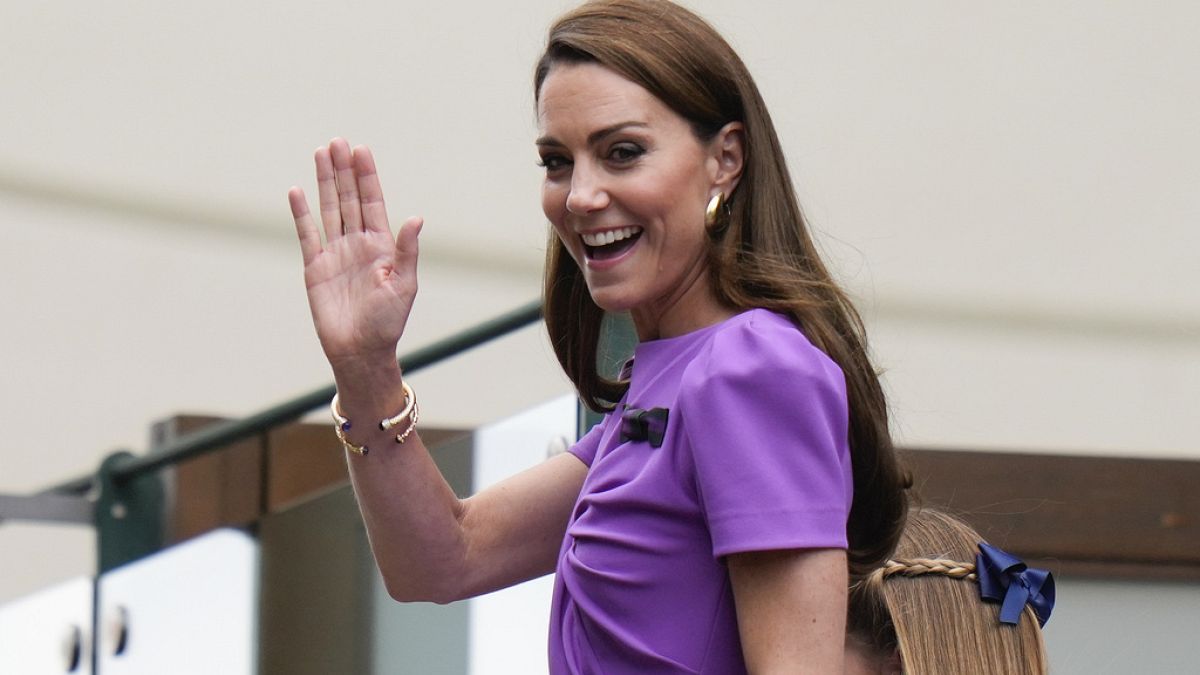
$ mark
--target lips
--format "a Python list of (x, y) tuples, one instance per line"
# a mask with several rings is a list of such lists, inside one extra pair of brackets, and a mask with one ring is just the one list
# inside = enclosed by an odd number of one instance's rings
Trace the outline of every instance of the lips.
[(642, 234), (642, 228), (634, 226), (599, 232), (584, 233), (580, 235), (584, 246), (585, 254), (589, 260), (601, 261), (616, 258), (630, 249), (635, 244)]

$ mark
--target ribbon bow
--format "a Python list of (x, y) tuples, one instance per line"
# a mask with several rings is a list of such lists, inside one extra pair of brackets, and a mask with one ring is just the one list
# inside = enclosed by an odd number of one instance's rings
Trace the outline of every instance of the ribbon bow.
[(1050, 571), (1029, 567), (1019, 559), (997, 548), (981, 542), (979, 546), (980, 551), (976, 558), (976, 571), (982, 599), (1001, 603), (1000, 618), (1001, 623), (1016, 625), (1026, 604), (1030, 605), (1036, 614), (1040, 626), (1044, 626), (1050, 615), (1055, 601), (1054, 581)]
[(635, 408), (626, 408), (621, 416), (622, 422), (620, 436), (620, 442), (647, 440), (651, 446), (656, 448), (661, 446), (666, 429), (669, 411), (667, 408), (655, 408), (647, 410)]

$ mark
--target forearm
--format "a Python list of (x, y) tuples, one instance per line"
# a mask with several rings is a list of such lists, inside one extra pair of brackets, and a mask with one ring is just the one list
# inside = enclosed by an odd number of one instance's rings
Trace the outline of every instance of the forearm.
[(365, 422), (351, 427), (347, 440), (370, 448), (365, 456), (347, 453), (353, 483), (375, 555), (391, 596), (400, 601), (425, 600), (448, 602), (497, 590), (553, 571), (571, 509), (588, 468), (571, 454), (559, 455), (508, 478), (467, 499), (459, 500), (445, 481), (416, 432), (399, 445), (394, 437), (408, 422), (387, 432), (379, 430), (378, 420), (394, 414), (404, 406), (400, 372), (392, 362), (365, 369), (338, 368), (337, 381), (348, 402), (342, 410), (347, 415), (360, 415)]
[(391, 597), (404, 601), (421, 600), (445, 602), (462, 598), (462, 582), (467, 579), (467, 534), (463, 525), (464, 506), (444, 479), (417, 431), (409, 435), (403, 444), (396, 443), (396, 435), (405, 429), (409, 420), (401, 420), (401, 427), (381, 431), (379, 421), (400, 412), (405, 403), (400, 370), (391, 358), (376, 364), (339, 364), (335, 369), (341, 412), (352, 424), (346, 435), (349, 442), (369, 448), (366, 455), (346, 452), (350, 475), (375, 557)]

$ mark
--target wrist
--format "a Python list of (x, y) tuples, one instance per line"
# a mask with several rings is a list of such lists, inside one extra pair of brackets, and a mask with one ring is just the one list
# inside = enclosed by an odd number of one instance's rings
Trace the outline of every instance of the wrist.
[(334, 365), (334, 377), (341, 404), (346, 411), (354, 411), (355, 416), (385, 417), (383, 411), (393, 411), (402, 407), (404, 399), (402, 374), (397, 362), (393, 357), (382, 361), (355, 360)]
[(335, 375), (343, 372), (358, 376), (374, 372), (382, 372), (393, 366), (398, 367), (398, 360), (395, 347), (373, 351), (358, 352), (336, 355), (326, 352), (326, 357)]

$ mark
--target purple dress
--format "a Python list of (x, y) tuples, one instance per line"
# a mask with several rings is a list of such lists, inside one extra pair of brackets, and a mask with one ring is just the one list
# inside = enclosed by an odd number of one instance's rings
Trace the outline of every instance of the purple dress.
[[(550, 626), (550, 672), (554, 674), (745, 673), (731, 588), (723, 557), (738, 552), (799, 548), (846, 548), (846, 522), (853, 494), (848, 442), (848, 409), (843, 372), (784, 316), (756, 308), (684, 336), (640, 343), (635, 352), (629, 391), (616, 410), (581, 439), (570, 451), (590, 467), (569, 522), (557, 568)], [(620, 442), (621, 413), (628, 408), (670, 409), (660, 448), (645, 440)]]

